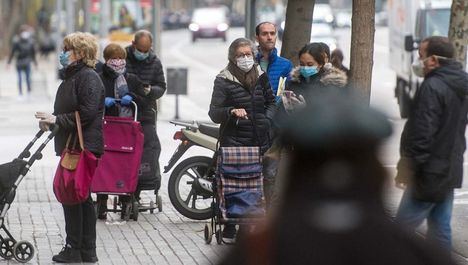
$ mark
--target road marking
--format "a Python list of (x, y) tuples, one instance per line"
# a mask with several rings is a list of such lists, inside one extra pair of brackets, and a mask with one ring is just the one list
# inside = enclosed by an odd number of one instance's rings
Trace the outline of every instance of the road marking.
[(456, 199), (455, 201), (454, 199), (454, 204), (459, 205), (468, 205), (468, 199)]
[(468, 193), (468, 191), (455, 191), (455, 196), (460, 196), (467, 195)]

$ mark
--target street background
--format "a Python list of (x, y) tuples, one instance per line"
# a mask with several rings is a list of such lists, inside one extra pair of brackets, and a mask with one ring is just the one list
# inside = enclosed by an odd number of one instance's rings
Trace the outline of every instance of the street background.
[[(214, 244), (205, 246), (202, 229), (206, 222), (190, 220), (179, 215), (170, 204), (167, 194), (167, 180), (171, 172), (163, 175), (163, 183), (160, 193), (164, 200), (163, 212), (151, 214), (143, 213), (137, 222), (132, 221), (121, 223), (117, 214), (111, 214), (107, 222), (98, 221), (98, 250), (99, 264), (147, 264), (151, 263), (164, 264), (214, 264), (228, 247)], [(49, 144), (44, 152), (44, 158), (34, 164), (29, 173), (20, 186), (14, 203), (8, 214), (7, 225), (17, 240), (29, 240), (35, 245), (37, 252), (30, 264), (49, 264), (53, 254), (60, 250), (64, 242), (64, 221), (61, 206), (56, 201), (52, 191), (52, 181), (58, 159), (53, 152), (53, 144)], [(220, 40), (200, 40), (192, 45), (189, 30), (183, 29), (163, 32), (161, 38), (161, 59), (164, 67), (187, 67), (189, 72), (188, 96), (180, 96), (180, 119), (185, 120), (210, 121), (207, 114), (215, 75), (227, 64), (227, 54), (228, 46), (235, 38), (244, 36), (243, 28), (232, 28), (228, 33), (228, 39), (225, 43)], [(33, 93), (29, 99), (17, 99), (17, 81), (14, 67), (7, 69), (4, 61), (0, 61), (0, 163), (8, 162), (18, 155), (38, 130), (37, 122), (33, 116), (36, 111), (51, 111), (53, 107), (53, 100), (59, 83), (56, 79), (56, 58), (52, 54), (48, 60), (40, 59), (38, 68), (33, 68)], [(375, 36), (375, 50), (372, 86), (371, 105), (387, 114), (393, 125), (394, 133), (384, 144), (381, 151), (381, 161), (388, 170), (388, 185), (386, 200), (389, 211), (395, 212), (402, 192), (394, 189), (391, 181), (395, 173), (395, 165), (398, 160), (399, 139), (405, 120), (399, 118), (398, 105), (394, 97), (395, 75), (388, 65), (388, 31), (386, 27), (378, 27)], [(467, 264), (468, 250), (467, 208), (468, 200), (468, 185), (465, 180), (464, 188), (457, 190), (453, 218), (453, 231), (454, 249), (458, 253), (461, 264)], [(162, 146), (162, 152), (160, 160), (161, 168), (166, 164), (178, 144), (171, 136), (179, 129), (168, 122), (175, 116), (175, 97), (166, 94), (160, 101), (159, 121), (157, 127)], [(339, 46), (345, 53), (345, 66), (349, 63), (350, 28), (335, 30)], [(211, 155), (207, 151), (194, 148), (183, 157), (195, 154)], [(143, 199), (147, 201), (152, 197), (152, 192), (145, 192)], [(467, 171), (465, 162), (465, 176)]]

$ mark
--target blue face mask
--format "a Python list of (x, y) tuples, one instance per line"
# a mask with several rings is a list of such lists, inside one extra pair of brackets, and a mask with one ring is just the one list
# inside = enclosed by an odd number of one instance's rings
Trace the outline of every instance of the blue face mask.
[(135, 58), (140, 61), (142, 61), (146, 59), (147, 57), (148, 59), (149, 53), (150, 52), (144, 53), (140, 52), (139, 50), (135, 49), (134, 54)]
[(300, 69), (300, 73), (303, 77), (307, 78), (312, 76), (318, 73), (318, 69), (317, 66), (301, 66)]
[(59, 61), (62, 66), (65, 67), (69, 65), (69, 60), (71, 53), (72, 52), (68, 51), (66, 52), (62, 51), (59, 56)]

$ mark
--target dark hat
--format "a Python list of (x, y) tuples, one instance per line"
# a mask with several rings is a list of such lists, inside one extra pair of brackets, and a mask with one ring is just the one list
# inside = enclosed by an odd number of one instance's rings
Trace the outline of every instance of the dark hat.
[(366, 103), (360, 102), (348, 94), (332, 93), (324, 93), (312, 98), (306, 99), (307, 103), (306, 107), (292, 114), (282, 121), (279, 122), (281, 130), (281, 136), (282, 142), (295, 147), (306, 151), (310, 151), (314, 149), (322, 149), (346, 147), (352, 146), (354, 148), (373, 148), (382, 140), (392, 134), (392, 127), (386, 116), (380, 112), (369, 107)]

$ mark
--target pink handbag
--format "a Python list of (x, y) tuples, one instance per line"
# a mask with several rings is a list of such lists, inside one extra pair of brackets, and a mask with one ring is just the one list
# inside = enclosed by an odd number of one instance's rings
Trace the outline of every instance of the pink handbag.
[(53, 185), (54, 194), (59, 202), (65, 205), (72, 205), (81, 203), (87, 200), (90, 194), (90, 188), (93, 176), (98, 164), (98, 160), (94, 154), (84, 148), (82, 130), (79, 112), (75, 111), (78, 138), (81, 150), (76, 150), (74, 145), (71, 150), (69, 147), (71, 136), (71, 134), (68, 139), (55, 174)]

